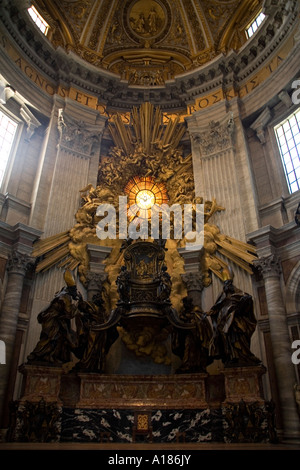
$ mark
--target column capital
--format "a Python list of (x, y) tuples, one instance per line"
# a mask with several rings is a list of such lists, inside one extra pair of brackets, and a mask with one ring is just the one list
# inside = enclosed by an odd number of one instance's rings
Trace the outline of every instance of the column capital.
[(232, 112), (221, 120), (212, 120), (205, 126), (200, 128), (193, 125), (189, 126), (189, 131), (192, 141), (199, 145), (199, 147), (203, 156), (209, 156), (217, 154), (232, 147), (233, 143), (233, 137), (235, 126)]
[(97, 290), (102, 291), (103, 283), (107, 280), (108, 274), (106, 273), (97, 273), (89, 271), (86, 276), (88, 290)]
[(10, 255), (7, 262), (7, 271), (10, 273), (21, 274), (19, 275), (25, 276), (27, 270), (34, 265), (35, 259), (27, 254), (14, 250)]
[(270, 277), (275, 277), (279, 278), (279, 277), (281, 273), (281, 266), (280, 261), (277, 255), (273, 254), (270, 255), (262, 257), (257, 260), (255, 260), (253, 264), (257, 268), (259, 272), (261, 272), (264, 279)]
[(101, 137), (104, 127), (103, 122), (99, 125), (89, 124), (83, 121), (79, 121), (68, 115), (63, 109), (59, 109), (58, 116), (58, 123), (57, 125), (60, 136), (60, 147), (64, 149), (66, 152), (85, 158), (91, 158), (100, 145)]
[(200, 291), (202, 291), (204, 287), (203, 282), (203, 275), (199, 272), (200, 273), (192, 272), (188, 272), (190, 273), (182, 274), (181, 277), (183, 281), (186, 285), (188, 291), (195, 290), (202, 292)]

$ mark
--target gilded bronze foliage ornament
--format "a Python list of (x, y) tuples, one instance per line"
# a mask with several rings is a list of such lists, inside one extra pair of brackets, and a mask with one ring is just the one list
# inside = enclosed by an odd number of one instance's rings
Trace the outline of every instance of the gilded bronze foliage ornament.
[(195, 0), (191, 2), (176, 0), (106, 0), (96, 3), (89, 0), (82, 2), (64, 2), (60, 4), (53, 0), (36, 0), (36, 6), (50, 25), (50, 33), (48, 37), (54, 47), (73, 51), (85, 61), (100, 69), (107, 69), (134, 85), (149, 87), (164, 86), (166, 81), (208, 62), (220, 54), (226, 54), (231, 50), (237, 51), (247, 40), (244, 29), (261, 7), (262, 0), (232, 0), (224, 2), (217, 2), (213, 0)]
[(11, 416), (10, 414), (11, 423), (7, 433), (7, 441), (13, 441), (15, 436), (16, 428), (18, 426), (18, 440), (21, 442), (54, 442), (59, 440), (61, 420), (61, 409), (56, 402), (48, 403), (42, 397), (39, 402), (34, 403), (27, 400), (22, 406), (18, 406), (18, 402), (11, 402), (10, 407)]
[[(203, 371), (216, 355), (225, 361), (242, 354), (248, 359), (250, 355), (248, 344), (251, 333), (245, 324), (245, 331), (240, 331), (241, 337), (229, 351), (227, 346), (236, 332), (235, 317), (239, 318), (240, 309), (230, 306), (231, 321), (225, 333), (218, 318), (223, 318), (222, 313), (216, 313), (220, 302), (214, 308), (213, 321), (217, 315), (213, 331), (204, 313), (193, 308), (191, 312), (185, 312), (182, 320), (178, 314), (182, 308), (182, 300), (187, 294), (187, 288), (182, 277), (185, 273), (183, 259), (177, 249), (185, 247), (186, 239), (149, 239), (138, 243), (129, 238), (99, 240), (96, 230), (100, 217), (96, 215), (98, 207), (102, 204), (112, 205), (116, 211), (116, 233), (121, 215), (136, 223), (143, 217), (150, 225), (149, 212), (153, 204), (165, 204), (183, 206), (190, 203), (195, 209), (197, 204), (204, 204), (204, 241), (201, 259), (201, 285), (205, 288), (212, 283), (212, 273), (223, 281), (224, 272), (229, 268), (225, 258), (252, 274), (252, 263), (256, 258), (255, 247), (224, 235), (217, 226), (209, 223), (214, 214), (226, 210), (216, 200), (206, 201), (195, 195), (192, 156), (183, 154), (180, 143), (187, 129), (178, 117), (164, 125), (161, 110), (146, 102), (141, 107), (132, 109), (129, 124), (125, 123), (121, 114), (116, 114), (108, 124), (114, 143), (109, 156), (101, 158), (97, 186), (88, 185), (80, 190), (82, 202), (75, 216), (77, 222), (70, 230), (36, 243), (33, 254), (38, 257), (37, 272), (48, 270), (54, 266), (77, 271), (80, 281), (87, 287), (90, 260), (87, 245), (111, 246), (112, 250), (105, 262), (105, 270), (107, 277), (102, 286), (103, 302), (99, 305), (74, 298), (67, 306), (62, 302), (62, 317), (55, 298), (48, 310), (50, 326), (43, 319), (41, 339), (29, 359), (34, 361), (39, 358), (61, 360), (73, 351), (79, 361), (77, 367), (103, 371), (107, 352), (117, 335), (115, 325), (121, 326), (120, 334), (126, 345), (138, 354), (147, 350), (155, 361), (167, 364), (170, 360), (164, 345), (156, 345), (157, 330), (147, 323), (140, 326), (138, 333), (125, 323), (131, 318), (142, 315), (161, 319), (160, 329), (173, 325), (173, 349), (182, 360), (181, 372), (190, 371)], [(67, 351), (48, 351), (54, 324), (59, 343)], [(77, 330), (77, 340), (66, 323), (67, 318), (76, 318)], [(122, 209), (126, 214), (120, 214), (119, 196), (127, 196), (128, 206)], [(65, 297), (65, 290), (59, 294), (59, 306)], [(136, 206), (139, 211), (136, 215), (127, 209)], [(75, 286), (67, 288), (69, 297), (72, 290)]]
[[(96, 213), (100, 204), (112, 204), (116, 210), (118, 224), (119, 211), (118, 196), (127, 196), (131, 204), (132, 198), (136, 204), (141, 202), (145, 194), (141, 194), (140, 200), (136, 199), (138, 191), (147, 190), (147, 195), (160, 203), (177, 204), (204, 204), (204, 250), (201, 269), (205, 288), (212, 283), (211, 273), (222, 279), (222, 269), (227, 267), (226, 258), (251, 274), (253, 262), (257, 256), (253, 246), (224, 235), (216, 225), (211, 224), (210, 220), (216, 212), (226, 210), (216, 200), (206, 201), (200, 196), (195, 196), (192, 155), (185, 155), (179, 144), (187, 130), (178, 116), (164, 124), (161, 110), (148, 103), (144, 103), (138, 108), (133, 108), (130, 116), (129, 123), (125, 123), (121, 114), (117, 113), (111, 119), (108, 125), (114, 144), (108, 157), (101, 157), (99, 169), (98, 183), (96, 187), (90, 184), (80, 190), (81, 198), (81, 205), (75, 215), (76, 223), (70, 230), (39, 241), (35, 245), (33, 255), (38, 258), (36, 272), (43, 272), (55, 266), (62, 268), (77, 269), (81, 282), (86, 285), (89, 266), (88, 244), (109, 246), (113, 248), (111, 254), (105, 262), (105, 269), (108, 275), (104, 298), (108, 308), (112, 308), (117, 299), (117, 293), (113, 286), (122, 262), (123, 253), (119, 251), (124, 240), (114, 239), (99, 240), (96, 233), (96, 227), (99, 220)], [(180, 275), (184, 274), (183, 261), (178, 252), (178, 247), (185, 247), (185, 240), (170, 240), (165, 241), (167, 249), (166, 262), (171, 271), (176, 265), (177, 279), (173, 276), (172, 301), (178, 304), (186, 293)]]
[(236, 443), (249, 443), (262, 442), (269, 439), (273, 443), (277, 443), (278, 439), (276, 430), (275, 417), (275, 405), (272, 400), (265, 402), (264, 407), (262, 407), (257, 403), (246, 403), (242, 400), (238, 403), (228, 404), (224, 411), (224, 414), (227, 426), (225, 437), (225, 442)]

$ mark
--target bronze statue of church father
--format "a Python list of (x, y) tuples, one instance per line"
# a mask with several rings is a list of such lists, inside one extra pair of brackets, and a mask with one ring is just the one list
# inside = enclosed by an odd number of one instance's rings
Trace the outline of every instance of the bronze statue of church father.
[[(147, 441), (168, 442), (182, 439), (188, 442), (214, 441), (229, 442), (262, 442), (276, 439), (273, 405), (263, 399), (261, 381), (265, 368), (251, 351), (250, 342), (256, 326), (252, 297), (234, 285), (232, 271), (225, 259), (233, 260), (249, 274), (256, 258), (255, 247), (224, 235), (210, 220), (215, 213), (225, 210), (215, 200), (207, 201), (195, 195), (191, 154), (185, 155), (179, 145), (186, 129), (178, 118), (163, 125), (161, 112), (149, 103), (144, 103), (139, 110), (133, 108), (131, 125), (126, 127), (120, 115), (115, 116), (109, 126), (115, 144), (109, 155), (101, 159), (97, 187), (89, 186), (81, 190), (82, 202), (75, 216), (76, 223), (68, 232), (37, 242), (34, 253), (37, 258), (36, 274), (52, 269), (64, 268), (65, 285), (37, 317), (41, 327), (40, 339), (20, 369), (23, 376), (23, 391), (21, 399), (12, 404), (11, 423), (8, 435), (10, 440), (36, 441), (85, 441), (132, 442), (140, 438)], [(96, 229), (101, 217), (97, 211), (100, 204), (113, 204), (118, 213), (118, 196), (127, 196), (129, 207), (138, 209), (126, 215), (139, 226), (153, 204), (204, 205), (204, 246), (194, 254), (198, 264), (198, 273), (188, 271), (183, 254), (186, 240), (140, 238), (120, 240), (98, 240)], [(212, 284), (212, 274), (222, 281), (222, 291), (208, 311), (202, 311), (201, 290)], [(220, 131), (214, 127), (215, 138), (231, 139), (234, 124), (230, 118)], [(64, 135), (67, 127), (62, 113), (60, 120), (62, 139), (74, 137)], [(189, 276), (200, 279), (201, 289), (189, 286)], [(210, 374), (209, 369), (217, 361), (222, 364), (219, 373)], [(95, 273), (97, 281), (91, 290), (88, 283)], [(98, 268), (98, 274), (91, 271), (91, 265)], [(151, 204), (144, 205), (143, 194)], [(108, 257), (97, 258), (100, 251)]]

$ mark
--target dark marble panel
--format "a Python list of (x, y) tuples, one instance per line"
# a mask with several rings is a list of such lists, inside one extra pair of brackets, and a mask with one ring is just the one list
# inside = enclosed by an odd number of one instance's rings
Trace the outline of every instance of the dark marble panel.
[[(133, 442), (134, 413), (132, 410), (102, 410), (80, 409), (68, 409), (64, 408), (62, 418), (61, 441), (84, 442), (97, 442), (101, 441), (116, 442)], [(174, 442), (178, 441), (195, 442), (223, 441), (223, 435), (222, 425), (223, 419), (221, 410), (155, 410), (150, 412), (150, 424), (153, 442)], [(144, 439), (150, 439), (150, 436), (144, 436)]]
[(80, 409), (64, 409), (62, 418), (61, 441), (78, 442), (99, 442), (102, 440), (107, 440), (110, 442), (132, 442), (132, 431), (134, 415), (126, 410), (102, 410)]
[(158, 443), (191, 442), (197, 443), (206, 442), (277, 442), (277, 438), (272, 403), (267, 403), (263, 406), (254, 402), (249, 404), (244, 402), (228, 404), (222, 407), (214, 408), (198, 409), (98, 409), (61, 407), (54, 403), (47, 403), (42, 400), (38, 403), (24, 402), (13, 402), (10, 425), (7, 435), (7, 441), (29, 442), (109, 442), (128, 443), (142, 441)]

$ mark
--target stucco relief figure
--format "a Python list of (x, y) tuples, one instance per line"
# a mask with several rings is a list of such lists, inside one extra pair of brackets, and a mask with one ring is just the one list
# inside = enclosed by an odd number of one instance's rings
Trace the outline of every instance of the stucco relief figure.
[(140, 13), (139, 17), (136, 21), (133, 29), (138, 33), (145, 33), (145, 18), (143, 13)]
[(225, 272), (225, 278), (223, 290), (216, 302), (207, 314), (211, 317), (213, 328), (213, 337), (210, 346), (210, 355), (216, 358), (221, 358), (223, 362), (226, 366), (258, 365), (261, 361), (250, 351), (250, 341), (256, 327), (256, 320), (253, 309), (253, 300), (251, 295), (243, 292), (234, 286), (231, 278)]
[(164, 12), (161, 6), (156, 2), (152, 0), (140, 0), (134, 3), (130, 11), (129, 24), (131, 28), (138, 36), (147, 37), (153, 37), (160, 33), (164, 26), (165, 26), (166, 20)]
[(75, 284), (67, 279), (67, 286), (63, 287), (55, 296), (48, 307), (39, 313), (37, 320), (41, 324), (42, 328), (39, 341), (34, 349), (28, 357), (28, 363), (38, 363), (40, 362), (54, 364), (68, 363), (71, 359), (71, 352), (76, 346), (76, 334), (71, 328), (71, 321), (77, 313), (78, 302), (81, 296), (77, 291)]
[(148, 17), (149, 32), (152, 33), (156, 33), (157, 29), (157, 24), (158, 16), (155, 7), (152, 7), (150, 10)]

